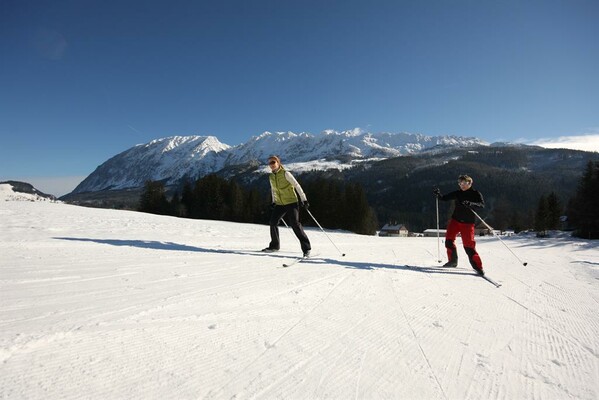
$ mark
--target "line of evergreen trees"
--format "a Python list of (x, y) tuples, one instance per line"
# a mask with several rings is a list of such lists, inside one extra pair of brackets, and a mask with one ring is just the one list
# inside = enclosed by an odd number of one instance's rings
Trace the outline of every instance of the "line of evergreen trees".
[[(583, 174), (579, 182), (576, 193), (571, 197), (566, 208), (567, 219), (567, 226), (575, 228), (573, 235), (577, 237), (591, 239), (599, 239), (599, 208), (596, 203), (599, 198), (599, 161), (589, 161)], [(544, 236), (547, 230), (554, 230), (561, 229), (563, 225), (559, 218), (563, 215), (564, 208), (555, 192), (551, 192), (548, 196), (542, 195), (539, 200), (535, 216), (534, 229), (538, 232), (539, 236)]]
[[(188, 183), (184, 185), (181, 194), (175, 193), (169, 201), (164, 183), (157, 181), (147, 181), (140, 197), (139, 211), (157, 214), (198, 219), (206, 219), (253, 223), (267, 223), (269, 219), (270, 192), (261, 195), (256, 188), (246, 189), (233, 180), (227, 180), (213, 174), (199, 179), (192, 185)], [(303, 186), (310, 203), (310, 209), (322, 227), (347, 230), (357, 233), (370, 235), (374, 235), (379, 225), (374, 211), (368, 204), (365, 193), (360, 184), (343, 184), (337, 181), (329, 181), (321, 179), (307, 182)], [(317, 226), (312, 220), (303, 215), (304, 225)]]
[(367, 235), (374, 235), (378, 228), (378, 221), (373, 208), (369, 206), (365, 192), (361, 185), (357, 183), (342, 183), (336, 180), (324, 179), (319, 178), (311, 181), (306, 181), (302, 186), (308, 197), (311, 206), (311, 210), (322, 226), (333, 229), (341, 229)]
[[(269, 218), (270, 192), (262, 193), (255, 188), (243, 187), (233, 180), (227, 180), (216, 175), (209, 175), (197, 180), (194, 184), (185, 184), (180, 195), (175, 193), (169, 201), (163, 182), (147, 181), (140, 198), (140, 211), (158, 214), (201, 219), (211, 219), (253, 223), (267, 223)], [(324, 228), (349, 230), (356, 233), (373, 235), (379, 227), (375, 210), (369, 205), (365, 191), (360, 183), (344, 183), (337, 179), (317, 178), (307, 179), (302, 184), (311, 205), (310, 209)], [(599, 209), (596, 205), (599, 198), (599, 161), (589, 161), (578, 185), (578, 189), (567, 205), (568, 226), (575, 228), (574, 235), (582, 238), (599, 239)], [(553, 191), (548, 195), (543, 194), (539, 199), (536, 211), (529, 217), (520, 213), (506, 202), (506, 207), (502, 205), (502, 197), (496, 199), (491, 223), (495, 228), (504, 229), (511, 227), (517, 231), (532, 227), (526, 221), (533, 220), (534, 229), (542, 235), (548, 230), (559, 229), (563, 227), (560, 217), (564, 214), (564, 207), (558, 195)], [(306, 214), (302, 212), (304, 225), (317, 226)]]
[(178, 211), (177, 216), (198, 219), (206, 219), (253, 223), (264, 221), (264, 200), (256, 189), (246, 189), (240, 186), (236, 181), (230, 180), (211, 174), (196, 181), (193, 187), (189, 184), (184, 185), (180, 199), (177, 193), (170, 202), (178, 202)]
[[(419, 232), (435, 226), (435, 203), (431, 191), (433, 187), (439, 187), (443, 193), (456, 190), (456, 176), (466, 173), (474, 178), (475, 188), (483, 193), (486, 205), (480, 214), (494, 229), (522, 231), (535, 227), (536, 213), (541, 193), (546, 197), (554, 191), (563, 206), (576, 191), (576, 184), (589, 160), (597, 162), (597, 155), (573, 150), (507, 147), (482, 147), (477, 149), (456, 150), (443, 156), (428, 154), (393, 158), (370, 164), (362, 164), (339, 174), (341, 179), (361, 183), (367, 193), (369, 204), (375, 208), (379, 221), (397, 221), (407, 226), (410, 231)], [(440, 216), (443, 221), (449, 219), (452, 211), (450, 202), (440, 205)]]
[(197, 180), (193, 186), (189, 183), (184, 184), (181, 194), (175, 193), (171, 198), (167, 200), (167, 192), (163, 183), (159, 181), (147, 181), (140, 197), (139, 211), (156, 214), (199, 219), (208, 219), (241, 222), (265, 222), (264, 207), (265, 201), (261, 197), (256, 189), (247, 190), (235, 182), (226, 180), (213, 174)]
[(547, 197), (543, 195), (540, 197), (535, 218), (534, 230), (538, 232), (539, 236), (545, 236), (547, 230), (556, 230), (561, 228), (560, 223), (560, 218), (562, 215), (563, 208), (555, 192), (551, 192)]
[(574, 236), (589, 239), (599, 239), (599, 207), (597, 206), (599, 198), (599, 161), (589, 161), (581, 179), (580, 180), (576, 194), (570, 200), (567, 207), (567, 212), (570, 224), (575, 227)]

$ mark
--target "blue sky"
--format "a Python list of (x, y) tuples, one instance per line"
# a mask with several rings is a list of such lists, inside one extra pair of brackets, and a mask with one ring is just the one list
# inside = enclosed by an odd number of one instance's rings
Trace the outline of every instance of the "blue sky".
[(172, 135), (213, 135), (229, 145), (237, 145), (264, 131), (320, 132), (326, 129), (345, 130), (357, 127), (374, 132), (415, 132), (431, 135), (450, 134), (479, 137), (488, 141), (514, 141), (532, 143), (566, 142), (572, 136), (599, 144), (599, 2), (594, 0), (498, 1), (376, 1), (311, 1), (255, 1), (0, 0), (0, 180), (27, 178), (31, 181), (69, 181), (70, 189), (109, 157), (140, 143)]

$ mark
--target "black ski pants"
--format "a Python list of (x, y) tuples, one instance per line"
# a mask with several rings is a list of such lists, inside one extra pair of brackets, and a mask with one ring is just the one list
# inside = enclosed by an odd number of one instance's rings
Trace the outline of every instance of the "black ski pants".
[(287, 216), (286, 220), (300, 242), (302, 253), (311, 250), (311, 244), (299, 220), (299, 207), (298, 202), (286, 205), (276, 205), (272, 211), (270, 221), (270, 227), (271, 241), (268, 248), (275, 249), (280, 249), (279, 222), (286, 216)]

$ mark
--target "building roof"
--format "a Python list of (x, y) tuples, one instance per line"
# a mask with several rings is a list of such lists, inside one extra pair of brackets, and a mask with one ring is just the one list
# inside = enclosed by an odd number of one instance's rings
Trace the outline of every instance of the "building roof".
[(391, 224), (385, 224), (381, 229), (381, 231), (391, 231), (408, 230), (406, 226), (403, 224), (389, 225)]
[(424, 229), (424, 233), (438, 233), (436, 232), (443, 233), (443, 234), (447, 231), (444, 229), (438, 229), (430, 228), (425, 230)]

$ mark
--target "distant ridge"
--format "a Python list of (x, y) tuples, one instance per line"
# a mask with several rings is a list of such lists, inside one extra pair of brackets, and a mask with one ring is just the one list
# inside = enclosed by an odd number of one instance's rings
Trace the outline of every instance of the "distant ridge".
[[(432, 136), (408, 133), (370, 133), (357, 129), (341, 132), (327, 130), (315, 135), (309, 133), (277, 132), (265, 132), (258, 136), (254, 136), (245, 143), (233, 146), (222, 143), (215, 136), (176, 136), (157, 139), (145, 144), (135, 146), (107, 160), (74, 189), (73, 194), (109, 190), (118, 190), (141, 187), (146, 180), (162, 181), (168, 184), (175, 184), (185, 178), (193, 179), (234, 166), (260, 163), (273, 154), (281, 155), (286, 163), (310, 162), (316, 160), (325, 160), (348, 164), (358, 161), (387, 159), (404, 155), (417, 154), (438, 149), (487, 145), (489, 144), (475, 137), (445, 136)], [(335, 168), (335, 164), (327, 163), (322, 169)]]
[(0, 182), (0, 187), (2, 187), (1, 193), (5, 200), (15, 200), (38, 201), (55, 201), (56, 197), (53, 195), (47, 194), (40, 191), (30, 184), (25, 182), (9, 180), (7, 181)]

